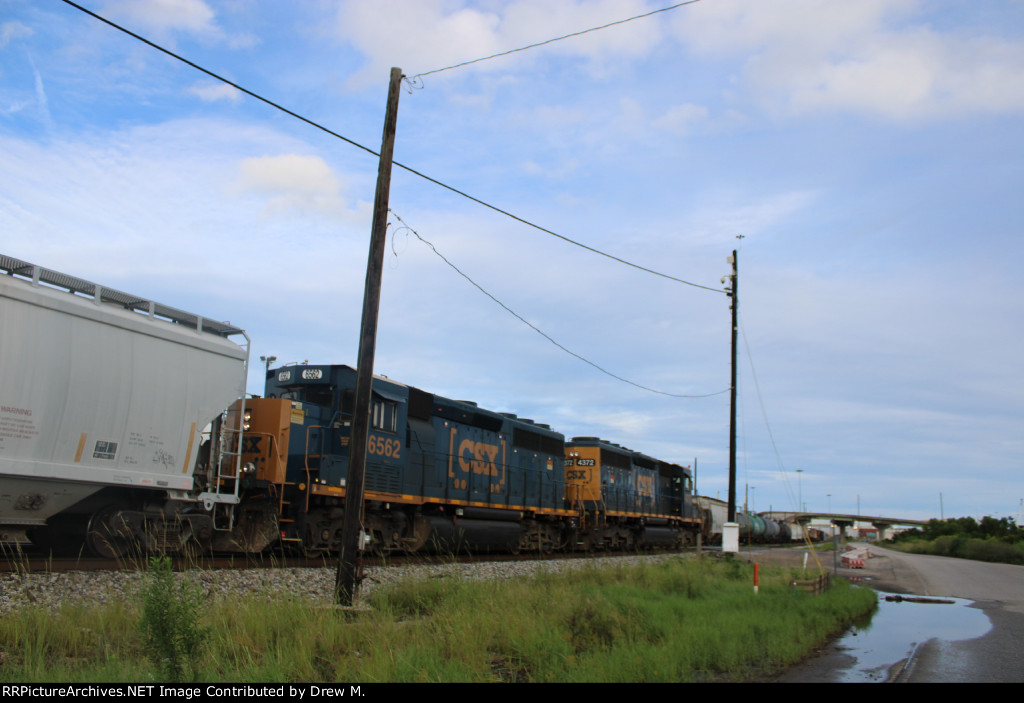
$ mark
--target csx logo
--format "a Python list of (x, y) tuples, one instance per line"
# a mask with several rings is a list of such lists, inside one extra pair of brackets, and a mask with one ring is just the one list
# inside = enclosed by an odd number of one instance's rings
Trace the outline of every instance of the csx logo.
[(570, 482), (587, 482), (589, 472), (585, 470), (572, 469), (574, 470), (566, 470), (566, 480)]
[(654, 480), (652, 476), (644, 476), (638, 475), (636, 478), (636, 487), (638, 495), (654, 498)]
[(476, 442), (470, 439), (465, 439), (459, 444), (458, 459), (460, 468), (467, 473), (471, 471), (476, 474), (499, 476), (498, 466), (496, 461), (499, 450), (499, 446), (480, 442)]

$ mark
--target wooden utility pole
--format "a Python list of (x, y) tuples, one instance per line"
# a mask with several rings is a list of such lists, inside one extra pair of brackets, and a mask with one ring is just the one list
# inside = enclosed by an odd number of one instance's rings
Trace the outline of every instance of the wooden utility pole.
[(733, 265), (732, 284), (729, 295), (731, 299), (731, 388), (729, 468), (728, 522), (736, 522), (736, 419), (737, 363), (738, 302), (738, 262), (737, 251), (733, 250), (731, 259), (727, 261)]
[(371, 237), (366, 276), (358, 356), (355, 405), (349, 449), (349, 465), (347, 473), (343, 533), (335, 586), (335, 602), (341, 605), (351, 606), (355, 596), (361, 547), (365, 466), (370, 420), (372, 382), (383, 263), (385, 249), (390, 185), (402, 70), (392, 67), (391, 72), (379, 165)]

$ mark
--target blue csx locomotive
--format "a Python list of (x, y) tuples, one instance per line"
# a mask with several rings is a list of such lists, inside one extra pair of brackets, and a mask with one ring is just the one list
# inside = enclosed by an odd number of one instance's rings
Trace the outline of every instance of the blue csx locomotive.
[[(487, 411), (470, 402), (448, 399), (378, 376), (372, 387), (372, 418), (368, 447), (363, 510), (364, 544), (370, 549), (413, 551), (421, 549), (540, 551), (684, 546), (693, 543), (700, 528), (699, 512), (692, 502), (692, 479), (689, 470), (589, 436), (568, 440), (548, 426), (510, 414)], [(265, 396), (234, 405), (227, 421), (242, 430), (239, 508), (233, 515), (232, 544), (219, 543), (218, 548), (256, 551), (279, 539), (311, 553), (338, 550), (341, 540), (356, 380), (356, 370), (344, 365), (295, 365), (268, 371)]]

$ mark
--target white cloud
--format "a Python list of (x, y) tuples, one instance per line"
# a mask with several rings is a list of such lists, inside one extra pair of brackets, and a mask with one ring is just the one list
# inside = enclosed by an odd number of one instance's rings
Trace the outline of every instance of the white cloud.
[(216, 83), (202, 83), (194, 85), (189, 91), (196, 95), (201, 99), (208, 102), (213, 102), (221, 100), (226, 100), (233, 103), (237, 103), (241, 101), (243, 94), (233, 87), (223, 83), (218, 82)]
[(739, 0), (719, 0), (712, 3), (704, 2), (693, 5), (685, 14), (678, 13), (671, 16), (672, 25), (682, 38), (699, 52), (716, 55), (743, 54), (771, 49), (776, 52), (821, 55), (837, 50), (849, 50), (862, 38), (877, 31), (886, 17), (898, 18), (910, 14), (917, 4), (916, 0), (862, 0), (840, 3), (829, 0), (776, 0), (770, 3)]
[(174, 30), (204, 33), (217, 31), (214, 20), (215, 14), (203, 0), (116, 0), (106, 5), (105, 12), (109, 15), (132, 23), (157, 33), (162, 33)]
[(666, 113), (652, 122), (654, 128), (665, 130), (677, 134), (684, 135), (692, 132), (693, 128), (703, 123), (708, 119), (709, 113), (708, 109), (704, 106), (691, 103), (685, 103), (672, 106)]
[(1024, 70), (1024, 47), (993, 36), (969, 36), (958, 31), (935, 31), (920, 15), (922, 5), (915, 1), (864, 0), (842, 3), (819, 0), (785, 0), (768, 3), (724, 1), (695, 5), (689, 14), (672, 18), (679, 36), (698, 53), (738, 58), (743, 62), (741, 76), (751, 99), (770, 112), (795, 115), (828, 111), (854, 111), (888, 119), (932, 119), (978, 113), (1024, 114), (1024, 85), (1018, 78)]
[[(561, 37), (647, 13), (651, 8), (638, 0), (585, 0), (581, 2), (551, 2), (531, 0), (509, 3), (504, 14), (502, 25), (503, 34), (511, 43), (520, 42), (511, 48)], [(662, 38), (662, 30), (657, 19), (643, 18), (634, 21), (558, 41), (544, 46), (544, 51), (595, 58), (611, 55), (641, 56), (647, 54)]]
[[(370, 78), (386, 74), (388, 67), (399, 65), (410, 75), (434, 70), (512, 50), (649, 12), (650, 8), (639, 0), (523, 0), (503, 4), (490, 11), (468, 7), (445, 0), (418, 0), (412, 3), (401, 0), (378, 0), (372, 3), (344, 3), (339, 7), (335, 30), (338, 38), (351, 43), (369, 58), (369, 63), (352, 77), (353, 85), (364, 85)], [(655, 20), (642, 19), (611, 28), (555, 42), (527, 51), (466, 66), (460, 72), (479, 72), (508, 71), (511, 66), (531, 65), (539, 56), (554, 54), (587, 57), (597, 66), (602, 60), (612, 57), (648, 55), (662, 38), (661, 25)], [(429, 80), (441, 79), (446, 74), (439, 74)]]
[(522, 163), (522, 167), (524, 171), (530, 174), (542, 176), (549, 179), (556, 180), (564, 180), (570, 178), (580, 170), (580, 161), (574, 158), (570, 158), (563, 161), (558, 161), (554, 162), (550, 165), (542, 165), (533, 160)]
[(253, 192), (267, 198), (268, 202), (264, 214), (269, 215), (292, 209), (316, 212), (329, 215), (344, 214), (347, 208), (346, 202), (342, 194), (342, 183), (323, 159), (317, 156), (293, 154), (249, 158), (241, 161), (238, 185), (241, 192)]
[(159, 43), (174, 46), (174, 35), (180, 33), (192, 35), (208, 42), (218, 43), (230, 49), (238, 50), (256, 47), (261, 43), (259, 36), (247, 31), (227, 32), (217, 20), (217, 14), (205, 0), (109, 0), (102, 13), (113, 20), (126, 25), (128, 29), (140, 32), (151, 39), (156, 38)]

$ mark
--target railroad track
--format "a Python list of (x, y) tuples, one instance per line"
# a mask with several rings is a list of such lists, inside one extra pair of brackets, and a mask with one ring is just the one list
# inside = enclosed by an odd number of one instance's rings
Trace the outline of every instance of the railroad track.
[[(0, 544), (0, 573), (58, 573), (72, 571), (143, 571), (148, 568), (149, 558), (143, 554), (136, 558), (106, 559), (89, 556), (57, 557), (44, 555), (30, 545), (18, 544)], [(331, 555), (308, 557), (293, 554), (272, 553), (257, 555), (204, 555), (189, 557), (172, 557), (174, 570), (229, 570), (307, 568), (337, 568), (337, 556)], [(422, 553), (410, 555), (368, 555), (363, 558), (364, 566), (407, 566), (411, 565), (568, 559), (581, 559), (635, 555), (639, 552), (604, 552), (553, 553), (540, 555), (497, 553), (465, 554), (461, 555)], [(694, 553), (696, 549), (690, 548), (680, 553)], [(659, 551), (644, 554), (669, 552)]]

